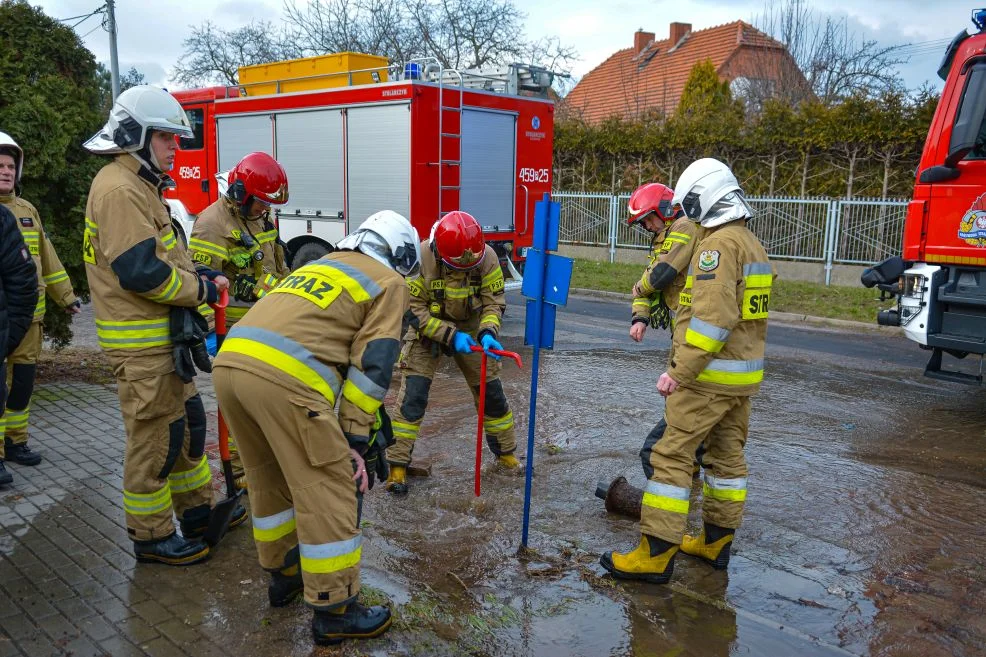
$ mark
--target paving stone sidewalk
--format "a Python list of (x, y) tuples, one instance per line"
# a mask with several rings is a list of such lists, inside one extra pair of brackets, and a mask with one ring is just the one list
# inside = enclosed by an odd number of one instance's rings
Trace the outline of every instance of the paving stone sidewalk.
[[(252, 631), (269, 624), (264, 578), (251, 547), (249, 525), (230, 534), (207, 564), (181, 569), (153, 564), (137, 564), (124, 525), (121, 488), (125, 437), (115, 387), (72, 383), (40, 386), (36, 391), (32, 412), (31, 445), (42, 452), (45, 460), (37, 468), (8, 465), (15, 478), (13, 485), (0, 489), (0, 656), (182, 655), (289, 654), (291, 647), (271, 645), (286, 640), (295, 646), (304, 630), (299, 608), (284, 616), (287, 626), (265, 638), (266, 650), (249, 649)], [(208, 377), (198, 377), (213, 422), (215, 403)], [(214, 474), (219, 469), (213, 453), (209, 455)], [(221, 486), (221, 477), (214, 478), (214, 487)]]

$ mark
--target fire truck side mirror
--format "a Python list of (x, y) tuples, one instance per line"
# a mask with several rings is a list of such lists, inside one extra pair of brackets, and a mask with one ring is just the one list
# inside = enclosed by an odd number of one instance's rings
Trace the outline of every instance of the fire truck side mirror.
[(921, 171), (918, 179), (920, 183), (929, 184), (941, 183), (953, 180), (959, 177), (961, 172), (960, 169), (946, 166), (933, 166)]

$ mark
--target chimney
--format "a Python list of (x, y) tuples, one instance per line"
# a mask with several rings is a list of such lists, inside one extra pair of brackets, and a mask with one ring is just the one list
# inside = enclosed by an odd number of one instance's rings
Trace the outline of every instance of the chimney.
[(688, 23), (672, 22), (670, 25), (670, 39), (671, 47), (677, 46), (682, 38), (692, 30), (692, 25)]
[(638, 54), (647, 47), (648, 44), (654, 40), (656, 34), (648, 32), (644, 32), (641, 28), (634, 35), (634, 53)]

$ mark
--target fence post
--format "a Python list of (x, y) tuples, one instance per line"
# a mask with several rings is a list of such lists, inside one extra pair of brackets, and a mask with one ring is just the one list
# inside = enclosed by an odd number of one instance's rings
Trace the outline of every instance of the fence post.
[(830, 202), (827, 220), (825, 241), (826, 245), (824, 252), (825, 262), (825, 285), (830, 286), (834, 259), (838, 217), (841, 208), (838, 200), (834, 200)]
[(617, 197), (614, 195), (610, 197), (610, 220), (609, 225), (610, 263), (614, 263), (615, 261), (617, 238), (617, 223), (618, 201)]

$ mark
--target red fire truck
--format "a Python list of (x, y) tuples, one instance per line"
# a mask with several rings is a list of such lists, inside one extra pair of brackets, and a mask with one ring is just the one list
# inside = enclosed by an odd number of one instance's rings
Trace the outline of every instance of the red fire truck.
[[(880, 325), (902, 326), (907, 337), (932, 353), (924, 374), (933, 378), (977, 385), (983, 385), (982, 357), (986, 352), (986, 9), (973, 10), (974, 33), (963, 31), (950, 43), (937, 74), (946, 82), (924, 146), (912, 200), (909, 206), (904, 229), (902, 257), (893, 257), (864, 272), (862, 283), (868, 287), (876, 286), (897, 296), (897, 307), (880, 312), (877, 319)], [(944, 353), (960, 359), (972, 354), (979, 355), (978, 373), (941, 368)]]
[(172, 173), (178, 187), (166, 195), (172, 214), (187, 237), (196, 215), (219, 196), (223, 173), (249, 152), (266, 151), (283, 165), (289, 177), (289, 202), (277, 208), (276, 220), (295, 267), (328, 252), (331, 246), (375, 211), (389, 208), (408, 217), (425, 240), (437, 218), (456, 208), (472, 213), (483, 227), (488, 243), (498, 252), (510, 287), (519, 285), (527, 248), (532, 243), (534, 203), (551, 190), (554, 105), (545, 97), (553, 74), (537, 67), (513, 65), (495, 73), (443, 69), (435, 60), (419, 60), (404, 65), (355, 70), (343, 63), (326, 72), (323, 59), (379, 58), (344, 53), (264, 66), (260, 82), (246, 83), (243, 67), (239, 87), (214, 87), (173, 92), (190, 117), (196, 136), (182, 142)]

